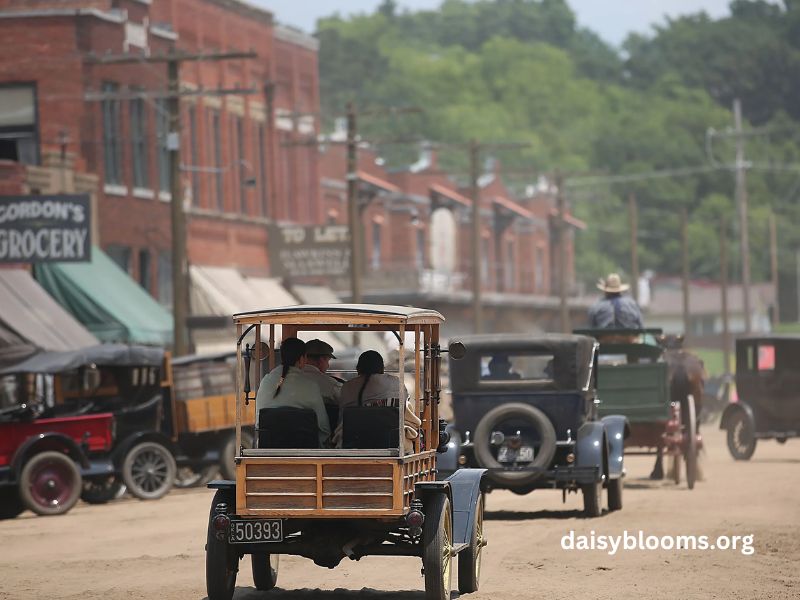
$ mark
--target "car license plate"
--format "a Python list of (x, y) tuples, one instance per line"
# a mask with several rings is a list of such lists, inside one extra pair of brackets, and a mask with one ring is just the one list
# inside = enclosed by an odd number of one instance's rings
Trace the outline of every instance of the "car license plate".
[(498, 450), (497, 461), (506, 463), (523, 462), (532, 462), (534, 458), (534, 451), (533, 447), (527, 446), (523, 446), (518, 449), (514, 449), (507, 446), (501, 446)]
[(271, 542), (279, 542), (283, 541), (283, 537), (282, 520), (262, 520), (253, 519), (249, 520), (232, 520), (230, 524), (229, 535), (229, 543), (248, 543)]

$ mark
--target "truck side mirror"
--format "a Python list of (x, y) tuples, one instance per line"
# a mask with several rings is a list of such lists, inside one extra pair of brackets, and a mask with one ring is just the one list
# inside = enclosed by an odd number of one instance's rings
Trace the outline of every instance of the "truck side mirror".
[(466, 354), (466, 348), (462, 341), (454, 341), (449, 344), (449, 351), (450, 357), (456, 360), (460, 360), (464, 358)]

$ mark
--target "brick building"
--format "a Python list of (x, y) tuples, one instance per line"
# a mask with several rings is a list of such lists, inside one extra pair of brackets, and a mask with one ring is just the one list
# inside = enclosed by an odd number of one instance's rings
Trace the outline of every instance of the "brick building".
[[(233, 266), (247, 272), (268, 273), (267, 225), (272, 219), (311, 223), (321, 219), (316, 148), (292, 143), (316, 132), (319, 101), (316, 40), (297, 31), (275, 25), (270, 12), (236, 0), (0, 0), (0, 35), (6, 51), (0, 63), (0, 158), (36, 165), (55, 152), (81, 172), (97, 174), (101, 183), (96, 204), (100, 246), (165, 305), (171, 303), (170, 208), (167, 101), (162, 95), (167, 86), (166, 66), (156, 63), (105, 65), (91, 61), (92, 56), (121, 53), (156, 55), (175, 50), (198, 53), (254, 50), (256, 59), (185, 62), (180, 70), (181, 89), (198, 93), (181, 99), (183, 198), (188, 217), (188, 257), (191, 264)], [(251, 89), (254, 94), (214, 94), (213, 90)]]

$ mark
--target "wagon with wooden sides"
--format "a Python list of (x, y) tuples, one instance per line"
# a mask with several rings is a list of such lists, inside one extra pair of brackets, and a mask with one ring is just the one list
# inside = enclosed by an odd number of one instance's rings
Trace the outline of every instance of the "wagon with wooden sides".
[(613, 414), (625, 415), (630, 425), (630, 435), (625, 442), (625, 454), (651, 454), (659, 456), (656, 469), (660, 468), (660, 456), (667, 455), (672, 462), (672, 475), (676, 484), (680, 482), (682, 466), (685, 462), (687, 487), (693, 489), (697, 476), (697, 462), (702, 440), (697, 431), (697, 417), (694, 398), (690, 395), (676, 394), (677, 388), (671, 389), (670, 368), (665, 359), (665, 350), (658, 341), (663, 330), (655, 328), (639, 330), (586, 329), (575, 332), (595, 337), (599, 341), (598, 362), (598, 379), (599, 413), (601, 417)]
[[(322, 305), (289, 307), (234, 315), (237, 332), (238, 381), (235, 401), (237, 446), (235, 480), (211, 482), (208, 486), (216, 490), (209, 515), (206, 560), (206, 581), (209, 600), (231, 600), (241, 559), (250, 554), (255, 587), (265, 591), (276, 586), (280, 554), (306, 556), (320, 566), (334, 568), (345, 557), (355, 560), (372, 554), (421, 558), (427, 599), (443, 600), (450, 597), (454, 557), (458, 557), (458, 588), (463, 594), (477, 590), (484, 544), (481, 470), (462, 470), (445, 480), (437, 480), (437, 452), (446, 447), (445, 424), (439, 420), (440, 359), (439, 331), (444, 318), (433, 310), (379, 305)], [(396, 374), (411, 393), (409, 405), (421, 422), (412, 449), (403, 443), (404, 413), (401, 406), (344, 407), (341, 414), (341, 447), (320, 448), (318, 444), (283, 444), (270, 437), (276, 426), (292, 440), (302, 438), (291, 434), (294, 423), (303, 419), (280, 407), (260, 410), (256, 440), (251, 446), (242, 434), (242, 419), (253, 404), (261, 373), (251, 373), (251, 366), (260, 364), (265, 355), (271, 369), (275, 364), (275, 350), (281, 341), (308, 331), (390, 332), (396, 335), (400, 346)], [(413, 355), (414, 372), (405, 374), (406, 355)], [(406, 347), (407, 336), (414, 339), (413, 347)]]

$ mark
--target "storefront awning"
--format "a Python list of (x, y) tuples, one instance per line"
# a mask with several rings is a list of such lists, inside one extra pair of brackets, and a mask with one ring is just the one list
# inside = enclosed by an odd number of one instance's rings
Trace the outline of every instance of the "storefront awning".
[(21, 360), (38, 350), (55, 351), (68, 351), (98, 344), (98, 339), (78, 322), (53, 299), (33, 278), (28, 272), (22, 269), (0, 269), (0, 364), (7, 364)]
[(40, 284), (67, 310), (103, 342), (119, 342), (152, 345), (171, 345), (173, 336), (173, 326), (171, 314), (155, 300), (98, 248), (93, 247), (91, 263), (50, 263), (35, 266), (35, 275)]

